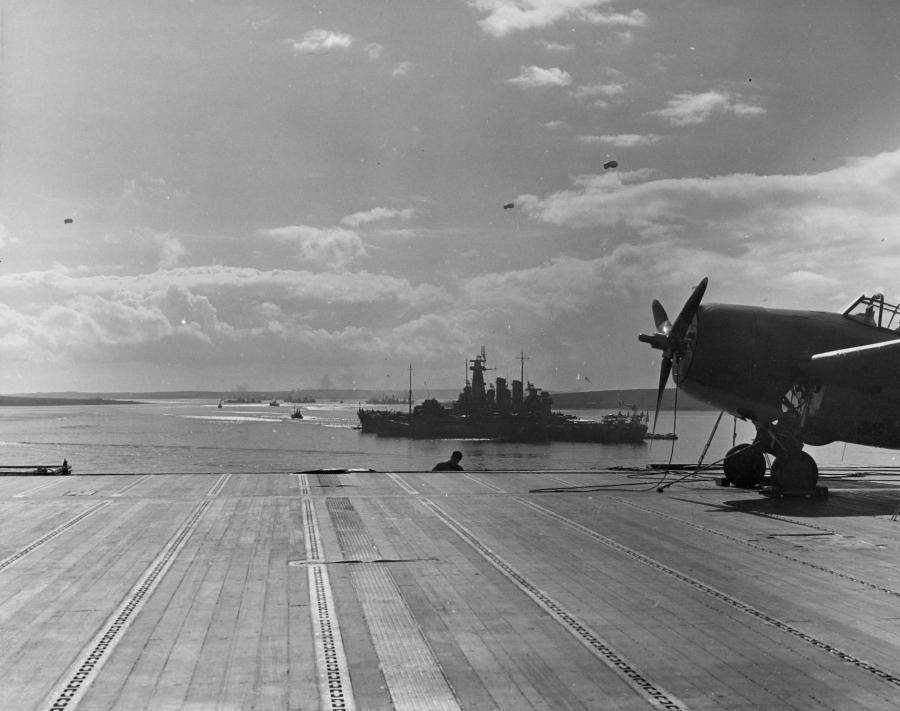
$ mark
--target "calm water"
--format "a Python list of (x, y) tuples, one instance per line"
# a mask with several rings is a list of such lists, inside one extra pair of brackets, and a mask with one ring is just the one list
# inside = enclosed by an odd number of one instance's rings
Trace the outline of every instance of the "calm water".
[[(272, 407), (267, 404), (228, 405), (218, 410), (216, 400), (167, 400), (134, 405), (0, 408), (0, 465), (59, 465), (65, 457), (78, 474), (101, 473), (215, 472), (286, 472), (319, 468), (369, 468), (381, 471), (426, 471), (456, 448), (464, 452), (463, 466), (468, 470), (596, 469), (614, 466), (642, 466), (652, 462), (697, 463), (716, 420), (716, 413), (682, 413), (662, 412), (658, 432), (678, 431), (679, 439), (674, 443), (663, 440), (637, 445), (610, 445), (555, 442), (535, 445), (474, 441), (385, 439), (355, 431), (357, 403), (323, 403), (303, 405), (304, 420), (290, 420), (292, 405)], [(898, 452), (835, 443), (826, 447), (807, 448), (821, 466), (887, 467), (900, 465)], [(724, 416), (704, 461), (718, 460), (732, 444), (734, 421)], [(737, 443), (752, 439), (752, 426), (737, 422)], [(577, 416), (594, 420), (608, 411), (576, 411)]]

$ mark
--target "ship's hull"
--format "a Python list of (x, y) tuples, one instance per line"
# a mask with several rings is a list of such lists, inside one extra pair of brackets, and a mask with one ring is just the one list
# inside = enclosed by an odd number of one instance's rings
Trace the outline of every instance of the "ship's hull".
[(617, 418), (613, 421), (581, 421), (558, 415), (546, 421), (513, 415), (491, 415), (482, 417), (462, 416), (449, 414), (443, 417), (420, 416), (391, 411), (360, 410), (358, 414), (363, 432), (385, 437), (401, 437), (417, 439), (480, 439), (527, 442), (565, 441), (601, 443), (642, 443), (647, 430), (646, 424), (638, 418)]

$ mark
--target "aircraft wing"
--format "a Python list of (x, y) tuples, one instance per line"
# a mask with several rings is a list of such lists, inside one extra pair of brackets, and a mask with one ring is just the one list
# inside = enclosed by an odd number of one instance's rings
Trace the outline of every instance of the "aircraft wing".
[(897, 377), (900, 372), (900, 339), (814, 354), (808, 361), (800, 364), (800, 369), (805, 373), (821, 381), (826, 385), (830, 383), (865, 390), (876, 386), (891, 389), (896, 388)]

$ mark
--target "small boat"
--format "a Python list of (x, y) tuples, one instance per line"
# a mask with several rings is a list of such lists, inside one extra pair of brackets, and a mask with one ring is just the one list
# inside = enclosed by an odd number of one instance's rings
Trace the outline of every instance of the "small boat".
[(300, 408), (298, 407), (292, 411), (291, 415), (291, 419), (303, 419), (303, 415)]
[(644, 439), (653, 440), (677, 440), (678, 438), (677, 434), (673, 432), (664, 434), (662, 433), (648, 433), (644, 435)]
[(222, 409), (223, 407), (223, 401), (220, 399), (218, 403), (217, 408)]
[(281, 405), (280, 404), (277, 399), (275, 400), (270, 401), (269, 406), (277, 407)]

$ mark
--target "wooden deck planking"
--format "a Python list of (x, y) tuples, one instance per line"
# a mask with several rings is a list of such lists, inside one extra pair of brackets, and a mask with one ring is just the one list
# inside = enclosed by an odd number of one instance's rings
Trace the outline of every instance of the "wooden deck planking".
[(169, 516), (187, 510), (183, 504), (168, 505), (165, 512), (143, 502), (131, 503), (117, 507), (106, 506), (22, 559), (0, 574), (4, 641), (0, 662), (5, 678), (28, 679), (28, 685), (1, 685), (0, 708), (28, 708), (46, 693), (130, 586), (132, 578), (147, 565), (156, 553), (155, 546), (169, 535), (174, 522)]
[[(650, 708), (640, 695), (454, 528), (456, 524), (586, 625), (651, 681), (692, 709), (841, 707), (896, 708), (900, 686), (809, 641), (805, 635), (897, 676), (900, 645), (896, 616), (896, 526), (884, 512), (900, 494), (888, 485), (853, 481), (826, 502), (770, 501), (757, 494), (693, 483), (660, 494), (628, 488), (635, 479), (622, 472), (546, 473), (475, 472), (462, 476), (452, 473), (359, 473), (307, 475), (357, 701), (362, 708), (392, 708), (378, 649), (371, 640), (374, 608), (367, 608), (358, 567), (344, 559), (333, 512), (350, 509), (360, 515), (344, 544), (357, 553), (368, 545), (387, 561), (364, 564), (389, 575), (393, 599), (408, 609), (462, 708)], [(47, 486), (47, 477), (12, 477), (0, 481), (0, 539), (10, 556), (93, 504), (105, 505), (0, 571), (0, 615), (5, 645), (0, 652), (0, 708), (37, 708), (197, 505), (206, 505), (185, 543), (88, 685), (79, 708), (305, 708), (320, 695), (313, 647), (299, 477), (285, 474), (70, 477)], [(595, 487), (593, 492), (528, 494), (531, 489), (568, 486)], [(632, 557), (585, 532), (592, 531), (634, 552)], [(745, 601), (781, 627), (734, 606)], [(686, 577), (679, 580), (648, 560)]]
[[(408, 566), (391, 566), (395, 573), (410, 579), (405, 585), (417, 585), (430, 603), (419, 608), (427, 617), (419, 621), (422, 628), (443, 630), (455, 637), (467, 660), (467, 666), (481, 674), (479, 687), (487, 690), (502, 708), (521, 707), (550, 708), (557, 707), (582, 708), (602, 697), (605, 704), (612, 704), (616, 694), (627, 695), (627, 689), (612, 673), (596, 664), (596, 660), (579, 642), (545, 615), (522, 614), (521, 609), (530, 607), (528, 598), (467, 545), (449, 535), (445, 526), (417, 506), (415, 501), (391, 503), (397, 507), (412, 504), (409, 517), (397, 516), (422, 527), (404, 529), (402, 540), (409, 546), (421, 545), (421, 550), (409, 550), (405, 555), (412, 560), (437, 553), (437, 561), (425, 560), (419, 566), (431, 573), (408, 570)], [(570, 691), (581, 686), (572, 679), (586, 679), (592, 676), (591, 689), (580, 698)], [(552, 648), (552, 665), (542, 662), (530, 650)], [(526, 654), (510, 656), (508, 649), (529, 650)], [(579, 669), (593, 669), (589, 676), (577, 674)], [(429, 618), (436, 613), (441, 619), (439, 624)], [(452, 682), (459, 665), (449, 673)], [(521, 694), (514, 703), (509, 694)], [(568, 684), (560, 685), (560, 679), (568, 679)], [(440, 542), (440, 550), (435, 549), (434, 542)], [(543, 694), (544, 701), (535, 701)], [(509, 626), (512, 619), (518, 625)]]
[[(561, 561), (560, 556), (564, 553), (562, 549), (555, 548), (555, 549), (544, 551), (550, 555), (542, 556), (542, 559), (552, 561), (555, 563), (559, 562), (560, 567), (569, 570), (578, 570), (581, 577), (586, 572), (584, 567), (578, 565), (574, 565), (570, 562)], [(622, 608), (615, 611), (615, 616), (619, 616), (631, 620), (637, 620), (642, 613), (640, 606), (636, 608)], [(502, 521), (496, 520), (488, 516), (476, 516), (470, 512), (470, 515), (481, 520), (491, 520), (491, 525), (501, 531), (507, 532), (513, 529), (509, 521)], [(705, 573), (708, 574), (716, 571), (717, 567), (727, 567), (729, 564), (728, 558), (723, 556), (721, 559), (713, 563)], [(625, 575), (629, 585), (640, 579), (641, 571), (637, 571), (629, 569)], [(758, 659), (765, 659), (765, 650), (776, 642), (767, 639), (758, 651), (756, 655)], [(631, 590), (626, 590), (626, 595), (630, 596), (636, 595), (637, 599), (641, 599), (640, 590), (645, 586), (639, 585)], [(653, 589), (660, 589), (659, 581), (647, 581), (646, 587)], [(511, 549), (504, 544), (501, 549), (510, 552), (514, 559), (518, 553), (516, 548)], [(719, 612), (723, 616), (723, 620), (728, 618), (731, 611), (726, 607)], [(567, 581), (561, 586), (568, 591), (574, 587), (573, 581)], [(789, 671), (788, 678), (797, 676), (797, 671), (783, 669), (782, 672)], [(488, 546), (495, 540), (491, 535), (485, 535)], [(599, 557), (603, 555), (603, 551), (596, 551), (593, 557)], [(704, 606), (714, 607), (717, 605), (703, 601)], [(796, 647), (793, 640), (782, 643)], [(679, 594), (678, 589), (672, 589), (669, 594)], [(690, 571), (691, 565), (696, 566), (696, 554), (694, 561), (687, 567)], [(784, 616), (784, 610), (777, 610), (777, 614)], [(698, 653), (702, 655), (703, 650), (698, 648)], [(553, 575), (550, 580), (555, 580), (557, 576)], [(529, 558), (526, 552), (522, 558)], [(804, 592), (810, 589), (810, 587), (803, 588)], [(722, 583), (722, 580), (716, 580), (713, 582)], [(814, 605), (816, 604), (815, 600), (809, 601)], [(833, 665), (836, 669), (841, 665)], [(658, 623), (655, 628), (660, 629)], [(627, 560), (623, 565), (627, 566)], [(632, 626), (638, 626), (636, 622)], [(822, 663), (827, 664), (830, 660)], [(611, 567), (616, 567), (614, 563)], [(546, 541), (542, 542), (546, 545)], [(792, 617), (788, 614), (788, 618)]]

